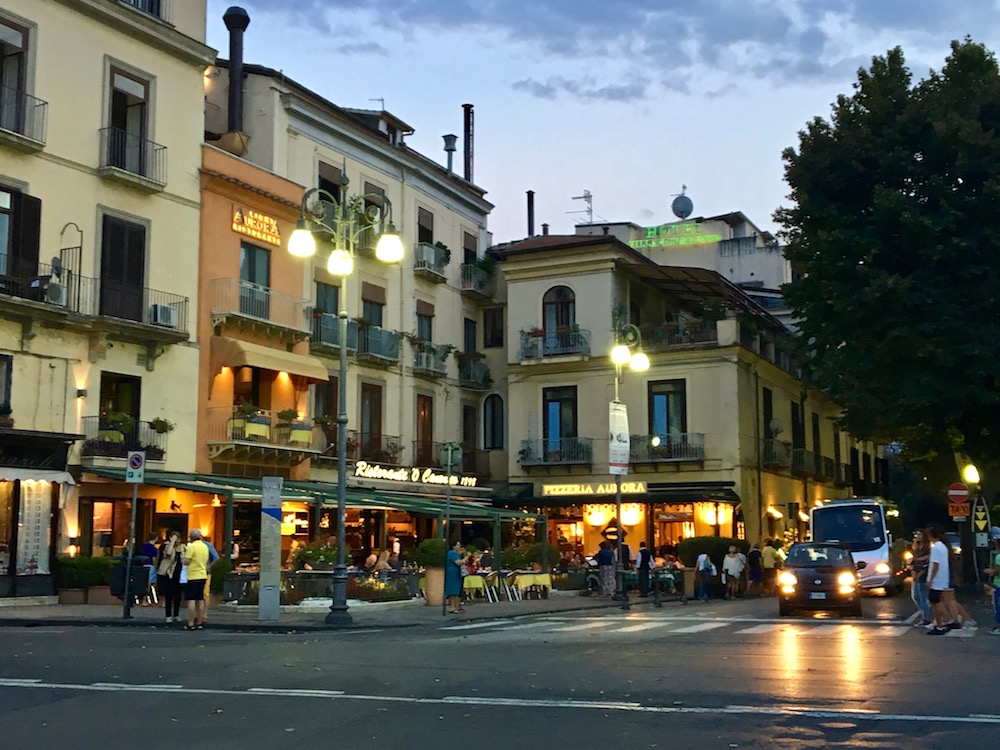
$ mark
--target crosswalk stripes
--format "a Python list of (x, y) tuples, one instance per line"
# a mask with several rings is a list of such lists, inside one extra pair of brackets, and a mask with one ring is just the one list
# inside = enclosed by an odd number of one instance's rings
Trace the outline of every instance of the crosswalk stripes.
[(676, 629), (669, 632), (685, 634), (705, 632), (711, 630), (728, 626), (730, 622), (707, 622)]

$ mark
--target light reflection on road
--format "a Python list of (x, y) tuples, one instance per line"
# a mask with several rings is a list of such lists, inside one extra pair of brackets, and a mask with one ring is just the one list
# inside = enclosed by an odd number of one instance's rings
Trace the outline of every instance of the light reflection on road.
[[(781, 693), (789, 700), (798, 700), (804, 695), (815, 692), (817, 680), (828, 684), (830, 696), (840, 700), (853, 701), (864, 700), (871, 696), (865, 682), (865, 662), (866, 646), (874, 645), (870, 640), (868, 644), (863, 642), (864, 632), (862, 628), (850, 625), (832, 625), (828, 637), (823, 639), (804, 637), (799, 628), (792, 626), (783, 628), (778, 635), (778, 644), (783, 674)], [(817, 660), (829, 660), (834, 663), (818, 667)]]

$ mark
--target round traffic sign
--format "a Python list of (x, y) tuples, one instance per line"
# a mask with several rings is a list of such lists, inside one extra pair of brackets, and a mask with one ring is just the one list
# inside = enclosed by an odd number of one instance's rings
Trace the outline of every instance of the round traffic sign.
[(969, 488), (963, 483), (957, 482), (950, 485), (947, 491), (948, 498), (953, 502), (963, 502), (967, 500), (969, 496)]
[(136, 470), (142, 468), (143, 464), (143, 456), (138, 453), (132, 455), (129, 459), (129, 465), (131, 469)]

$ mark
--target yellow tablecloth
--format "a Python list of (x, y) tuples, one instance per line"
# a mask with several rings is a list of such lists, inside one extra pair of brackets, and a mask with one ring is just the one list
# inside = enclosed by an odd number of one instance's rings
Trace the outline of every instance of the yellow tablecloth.
[(523, 589), (532, 586), (539, 586), (552, 589), (551, 575), (547, 573), (535, 572), (537, 573), (518, 573), (515, 580), (515, 585)]
[(248, 421), (245, 426), (244, 431), (247, 439), (252, 439), (261, 438), (267, 441), (270, 437), (270, 428), (268, 424)]
[(484, 578), (476, 574), (471, 574), (463, 577), (463, 589), (466, 591), (485, 591)]
[(295, 443), (310, 444), (312, 439), (312, 432), (309, 428), (302, 426), (301, 427), (293, 426), (290, 435), (290, 442)]

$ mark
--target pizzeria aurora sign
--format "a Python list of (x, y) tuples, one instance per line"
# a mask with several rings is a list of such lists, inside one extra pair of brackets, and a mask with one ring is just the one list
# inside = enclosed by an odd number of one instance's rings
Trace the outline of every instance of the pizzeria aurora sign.
[(281, 246), (281, 239), (277, 219), (260, 213), (244, 207), (234, 207), (232, 223), (232, 230), (243, 235), (277, 246)]
[(478, 477), (454, 474), (448, 475), (434, 468), (384, 466), (359, 459), (354, 466), (353, 476), (357, 478), (372, 479), (432, 485), (447, 485), (465, 487), (477, 487)]

